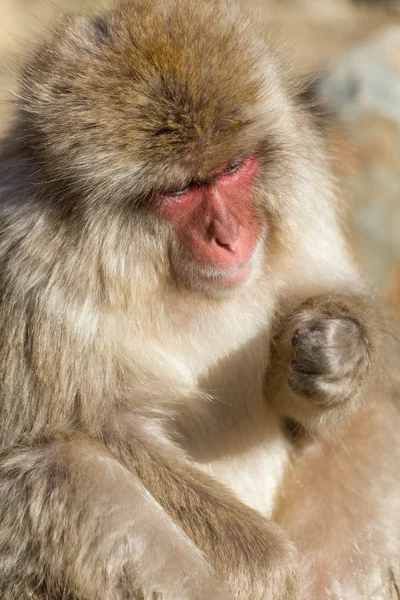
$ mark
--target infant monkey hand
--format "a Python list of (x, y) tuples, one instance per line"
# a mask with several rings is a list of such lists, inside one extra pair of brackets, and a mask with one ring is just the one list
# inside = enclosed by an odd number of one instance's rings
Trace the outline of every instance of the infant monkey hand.
[(378, 327), (375, 322), (377, 315), (369, 298), (344, 294), (330, 294), (309, 299), (287, 317), (278, 332), (273, 350), (269, 380), (276, 405), (290, 417), (307, 427), (326, 421), (333, 417), (349, 415), (358, 407), (363, 398), (366, 385), (370, 379), (371, 367), (374, 362)]
[(362, 383), (368, 358), (367, 346), (359, 323), (347, 317), (327, 317), (322, 314), (315, 316), (311, 315), (302, 315), (291, 341), (293, 352), (293, 358), (290, 362), (288, 380), (289, 387), (297, 394), (308, 397), (310, 401), (329, 406), (334, 403), (338, 403), (348, 400)]

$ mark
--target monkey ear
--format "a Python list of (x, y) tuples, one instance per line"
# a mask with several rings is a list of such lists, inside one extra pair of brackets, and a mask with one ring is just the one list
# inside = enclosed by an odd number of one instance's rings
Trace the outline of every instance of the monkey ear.
[(102, 15), (91, 19), (93, 30), (97, 40), (101, 43), (107, 42), (111, 40), (111, 24), (110, 20), (106, 15)]
[(94, 17), (81, 16), (76, 18), (73, 24), (74, 31), (79, 40), (80, 44), (84, 44), (89, 49), (94, 47), (100, 47), (111, 42), (112, 40), (112, 21), (109, 15), (106, 13), (102, 15)]
[(90, 25), (92, 33), (98, 45), (102, 45), (108, 43), (112, 40), (112, 24), (109, 15), (103, 14), (104, 15), (94, 17), (90, 19)]

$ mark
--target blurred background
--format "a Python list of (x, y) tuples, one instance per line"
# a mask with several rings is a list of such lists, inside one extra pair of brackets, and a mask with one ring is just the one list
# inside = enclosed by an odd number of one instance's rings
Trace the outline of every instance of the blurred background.
[[(350, 236), (357, 257), (373, 283), (400, 313), (400, 0), (242, 0), (243, 4), (257, 12), (258, 22), (281, 42), (286, 58), (294, 72), (304, 77), (308, 85), (305, 94), (314, 104), (332, 152), (335, 170), (349, 214)], [(37, 41), (45, 26), (60, 9), (90, 9), (107, 5), (106, 0), (32, 0), (0, 0), (0, 134), (6, 129), (12, 113), (9, 101), (15, 88), (14, 73), (30, 46)]]

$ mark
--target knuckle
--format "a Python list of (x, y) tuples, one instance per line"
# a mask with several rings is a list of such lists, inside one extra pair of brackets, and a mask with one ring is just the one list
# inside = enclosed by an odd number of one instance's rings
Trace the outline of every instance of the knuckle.
[(313, 373), (309, 373), (303, 372), (297, 368), (296, 361), (292, 361), (289, 370), (288, 383), (289, 387), (296, 393), (300, 393), (303, 395), (311, 395), (315, 389), (317, 385), (317, 377)]
[(358, 360), (365, 352), (365, 346), (360, 326), (352, 319), (339, 317), (335, 318), (322, 317), (318, 319), (311, 319), (295, 330), (291, 342), (295, 359), (297, 375), (304, 379), (304, 373), (328, 374), (343, 370), (345, 366)]

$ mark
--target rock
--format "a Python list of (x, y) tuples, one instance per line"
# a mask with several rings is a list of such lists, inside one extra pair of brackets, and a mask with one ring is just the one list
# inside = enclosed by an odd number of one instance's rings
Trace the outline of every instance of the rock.
[(330, 71), (319, 81), (319, 92), (329, 111), (334, 111), (339, 119), (334, 126), (336, 133), (341, 130), (341, 142), (339, 148), (340, 169), (350, 202), (351, 220), (354, 232), (354, 244), (357, 255), (376, 284), (400, 305), (399, 275), (400, 271), (400, 27), (391, 27), (337, 61)]
[(355, 116), (368, 111), (372, 111), (392, 119), (400, 125), (400, 26), (395, 26), (381, 33), (372, 40), (339, 59), (329, 74), (322, 79), (322, 93), (332, 107), (337, 109), (344, 118), (351, 119)]

